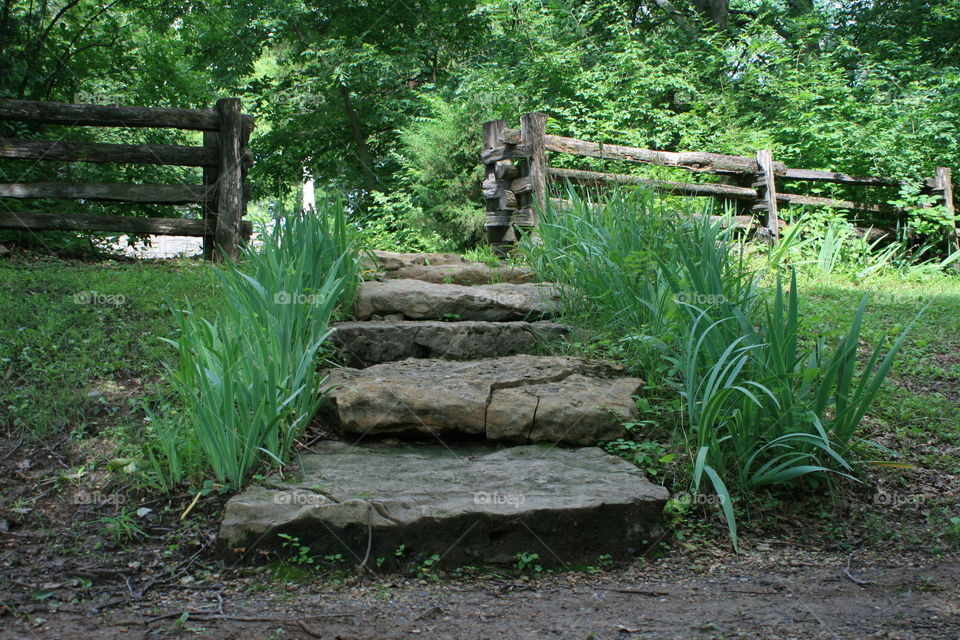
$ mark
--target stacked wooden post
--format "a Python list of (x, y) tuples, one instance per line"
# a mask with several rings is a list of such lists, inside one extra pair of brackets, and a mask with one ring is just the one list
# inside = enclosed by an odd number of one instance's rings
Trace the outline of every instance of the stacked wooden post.
[(537, 211), (545, 205), (546, 197), (547, 169), (545, 139), (546, 115), (539, 113), (522, 115), (520, 130), (508, 129), (504, 120), (489, 121), (483, 125), (484, 147), (480, 157), (485, 167), (485, 178), (481, 189), (486, 203), (486, 225), (488, 240), (498, 254), (504, 255), (517, 239), (518, 233), (537, 227)]
[[(508, 199), (507, 189), (503, 183), (518, 175), (518, 169), (508, 157), (494, 157), (493, 153), (503, 144), (501, 137), (506, 125), (506, 120), (494, 120), (483, 124), (483, 151), (481, 155), (485, 168), (485, 178), (482, 185), (482, 189), (487, 211), (485, 225), (488, 241), (497, 252), (516, 240), (510, 222), (511, 212), (516, 209), (516, 198)], [(512, 190), (509, 195), (513, 196)]]
[[(956, 209), (953, 196), (952, 177), (951, 169), (946, 167), (937, 167), (935, 173), (933, 184), (933, 193), (939, 196), (949, 215), (956, 216)], [(948, 234), (948, 242), (952, 252), (960, 251), (960, 226), (956, 222)], [(954, 262), (954, 268), (960, 271), (960, 262)]]

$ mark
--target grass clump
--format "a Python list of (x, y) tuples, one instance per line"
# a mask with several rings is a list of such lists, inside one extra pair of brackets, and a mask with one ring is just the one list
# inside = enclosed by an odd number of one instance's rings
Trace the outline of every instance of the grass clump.
[(352, 236), (348, 233), (343, 210), (340, 204), (328, 203), (317, 214), (293, 215), (278, 220), (272, 231), (262, 234), (263, 248), (247, 248), (240, 264), (229, 264), (217, 277), (223, 305), (211, 320), (194, 313), (190, 305), (174, 310), (178, 331), (168, 342), (177, 349), (177, 357), (168, 366), (165, 378), (176, 400), (150, 416), (156, 433), (146, 452), (167, 489), (188, 477), (210, 473), (219, 485), (238, 489), (253, 470), (264, 464), (281, 465), (288, 458), (292, 445), (315, 412), (321, 399), (318, 389), (323, 382), (316, 367), (329, 333), (328, 325), (339, 306), (349, 306), (356, 292), (358, 260)]
[(709, 210), (694, 218), (668, 214), (646, 193), (614, 193), (600, 206), (581, 201), (571, 190), (571, 207), (561, 213), (549, 208), (541, 214), (540, 241), (524, 244), (541, 277), (566, 285), (564, 303), (569, 315), (586, 319), (608, 339), (613, 338), (629, 364), (657, 384), (675, 387), (683, 399), (683, 410), (673, 435), (687, 453), (692, 492), (713, 489), (735, 546), (738, 540), (733, 499), (747, 497), (761, 486), (829, 483), (831, 477), (855, 477), (859, 427), (903, 345), (909, 324), (884, 352), (886, 337), (879, 339), (863, 364), (857, 357), (867, 300), (864, 296), (843, 336), (831, 346), (825, 338), (802, 334), (798, 309), (800, 303), (795, 273), (787, 289), (779, 279), (771, 300), (760, 294), (761, 274), (751, 269), (743, 251), (722, 219), (711, 218)]

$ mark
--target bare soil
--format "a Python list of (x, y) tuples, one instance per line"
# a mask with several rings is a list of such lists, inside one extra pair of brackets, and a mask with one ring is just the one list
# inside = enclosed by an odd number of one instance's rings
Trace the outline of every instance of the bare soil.
[[(0, 638), (291, 638), (695, 638), (960, 638), (960, 557), (877, 545), (848, 550), (808, 541), (787, 522), (776, 536), (745, 536), (739, 555), (732, 553), (721, 538), (675, 541), (658, 557), (641, 558), (625, 566), (544, 574), (513, 569), (446, 568), (441, 559), (436, 569), (375, 575), (342, 563), (308, 571), (264, 557), (260, 566), (225, 566), (211, 551), (223, 497), (202, 498), (186, 520), (178, 520), (193, 496), (162, 500), (139, 495), (96, 474), (74, 480), (64, 473), (95, 452), (78, 450), (67, 439), (39, 444), (0, 439), (0, 484), (3, 494), (0, 521)], [(153, 509), (135, 523), (143, 532), (117, 544), (109, 525), (121, 506)]]

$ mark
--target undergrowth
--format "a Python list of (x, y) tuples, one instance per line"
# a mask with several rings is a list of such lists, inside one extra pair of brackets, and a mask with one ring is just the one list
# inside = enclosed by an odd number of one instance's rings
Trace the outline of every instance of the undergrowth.
[(340, 203), (328, 202), (315, 214), (292, 214), (279, 220), (272, 231), (263, 235), (263, 248), (247, 248), (240, 264), (230, 264), (217, 275), (222, 307), (211, 319), (196, 314), (189, 303), (173, 310), (178, 330), (168, 342), (176, 349), (176, 357), (169, 364), (164, 378), (174, 397), (156, 409), (147, 408), (153, 430), (144, 450), (158, 480), (167, 491), (187, 479), (198, 479), (210, 473), (218, 485), (239, 489), (253, 470), (265, 465), (283, 466), (298, 435), (315, 413), (321, 399), (319, 391), (322, 381), (317, 369), (330, 323), (339, 305), (348, 309), (357, 288), (358, 257)]
[[(789, 287), (777, 276), (772, 298), (760, 295), (759, 284), (766, 274), (759, 272), (723, 221), (712, 221), (709, 210), (696, 218), (665, 212), (649, 192), (613, 193), (600, 205), (591, 205), (570, 189), (571, 206), (561, 213), (551, 208), (542, 212), (538, 241), (526, 240), (524, 249), (542, 278), (564, 284), (563, 304), (569, 318), (580, 319), (620, 346), (628, 364), (656, 384), (673, 387), (685, 402), (672, 437), (686, 454), (692, 493), (714, 492), (735, 547), (738, 540), (734, 503), (768, 486), (817, 487), (842, 479), (854, 480), (860, 474), (864, 447), (880, 448), (860, 438), (860, 428), (913, 324), (907, 324), (891, 342), (882, 335), (865, 354), (858, 353), (868, 297), (864, 295), (842, 335), (835, 338), (806, 334), (801, 326), (797, 277), (789, 268)], [(774, 273), (781, 263), (772, 260), (767, 266)]]

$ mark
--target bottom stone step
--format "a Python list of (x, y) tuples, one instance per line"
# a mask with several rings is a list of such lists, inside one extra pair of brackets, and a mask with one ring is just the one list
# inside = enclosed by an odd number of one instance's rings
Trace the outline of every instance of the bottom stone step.
[(622, 559), (644, 551), (663, 534), (662, 509), (669, 496), (667, 489), (652, 484), (636, 466), (596, 448), (569, 449), (547, 446), (521, 446), (498, 450), (481, 447), (362, 447), (331, 441), (318, 447), (319, 453), (302, 456), (302, 472), (283, 481), (252, 487), (228, 500), (217, 543), (223, 553), (230, 555), (272, 550), (283, 556), (281, 533), (296, 538), (319, 557), (341, 554), (346, 566), (356, 566), (366, 557), (370, 568), (382, 557), (389, 568), (439, 555), (439, 565), (448, 570), (466, 564), (516, 563), (517, 553), (539, 554), (538, 565), (565, 567), (595, 563), (600, 554)]

